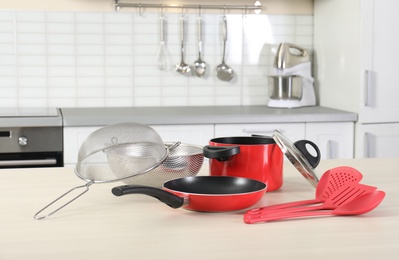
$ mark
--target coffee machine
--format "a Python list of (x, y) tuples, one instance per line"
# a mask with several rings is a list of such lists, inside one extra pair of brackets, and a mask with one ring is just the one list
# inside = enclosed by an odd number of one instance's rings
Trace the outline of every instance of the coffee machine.
[(308, 52), (307, 50), (291, 43), (281, 43), (278, 48), (274, 62), (275, 74), (268, 77), (269, 99), (268, 106), (278, 108), (292, 108), (316, 105), (316, 98), (313, 84), (314, 80), (311, 74), (311, 64)]

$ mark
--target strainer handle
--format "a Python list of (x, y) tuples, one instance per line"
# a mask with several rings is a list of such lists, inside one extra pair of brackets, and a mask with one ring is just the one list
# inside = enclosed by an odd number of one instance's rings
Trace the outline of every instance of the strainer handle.
[(165, 143), (165, 147), (170, 151), (174, 149), (180, 145), (182, 143), (179, 141), (171, 143)]
[[(51, 202), (46, 206), (40, 210), (34, 215), (34, 219), (39, 220), (41, 220), (49, 217), (63, 208), (81, 196), (89, 190), (89, 186), (93, 184), (94, 182), (95, 181), (92, 181), (88, 182), (84, 185), (78, 186), (71, 189), (60, 196), (56, 199)], [(45, 215), (38, 215), (48, 208), (64, 197), (77, 189), (85, 189), (80, 193), (78, 194), (74, 197), (53, 211)]]

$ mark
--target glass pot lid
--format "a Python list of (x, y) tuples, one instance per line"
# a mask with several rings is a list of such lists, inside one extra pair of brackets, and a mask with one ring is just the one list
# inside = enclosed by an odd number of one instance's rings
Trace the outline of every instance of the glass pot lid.
[[(273, 138), (282, 151), (288, 159), (295, 167), (305, 178), (312, 186), (316, 187), (319, 181), (319, 180), (315, 173), (314, 168), (319, 164), (321, 156), (317, 145), (310, 141), (306, 140), (301, 140), (294, 143), (292, 142), (281, 133), (277, 130), (274, 130)], [(312, 147), (316, 153), (315, 157), (308, 149), (308, 145)]]

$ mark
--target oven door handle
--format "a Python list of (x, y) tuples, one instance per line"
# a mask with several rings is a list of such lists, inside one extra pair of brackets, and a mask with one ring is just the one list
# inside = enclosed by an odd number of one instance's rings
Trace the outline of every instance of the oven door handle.
[(0, 167), (15, 166), (35, 165), (53, 165), (57, 164), (57, 160), (53, 158), (50, 158), (50, 159), (24, 160), (0, 160)]

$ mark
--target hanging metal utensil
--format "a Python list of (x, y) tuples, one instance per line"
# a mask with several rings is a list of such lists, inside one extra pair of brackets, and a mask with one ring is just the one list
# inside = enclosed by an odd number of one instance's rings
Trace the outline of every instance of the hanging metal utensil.
[(167, 70), (171, 69), (171, 64), (169, 52), (168, 52), (166, 44), (164, 37), (165, 37), (165, 19), (163, 11), (163, 7), (161, 7), (160, 26), (160, 44), (157, 53), (156, 59), (156, 63), (157, 67), (161, 70)]
[(186, 74), (190, 72), (191, 70), (190, 66), (184, 62), (185, 44), (185, 39), (184, 41), (185, 33), (185, 19), (182, 10), (182, 14), (180, 20), (180, 41), (181, 61), (178, 63), (177, 63), (175, 67), (176, 71), (182, 74)]
[(227, 19), (225, 15), (223, 15), (222, 20), (222, 28), (223, 44), (223, 48), (222, 63), (216, 67), (215, 71), (217, 78), (223, 81), (231, 81), (234, 77), (234, 72), (232, 68), (225, 63), (226, 48), (227, 36)]
[[(78, 186), (71, 189), (50, 203), (35, 214), (34, 218), (38, 220), (47, 218), (63, 208), (81, 196), (88, 191), (90, 186), (95, 183), (106, 183), (125, 179), (145, 173), (157, 167), (166, 159), (169, 154), (169, 149), (166, 148), (161, 138), (155, 130), (148, 126), (136, 123), (123, 123), (104, 127), (90, 134), (81, 145), (78, 156), (78, 161), (75, 168), (75, 174), (80, 178), (88, 182), (84, 185)], [(40, 214), (58, 201), (77, 189), (83, 189), (83, 191), (59, 207), (47, 214), (41, 215)]]
[(202, 60), (202, 23), (201, 10), (201, 6), (199, 6), (198, 26), (198, 58), (194, 63), (196, 77), (202, 77), (205, 75), (206, 69), (206, 65), (205, 61)]

